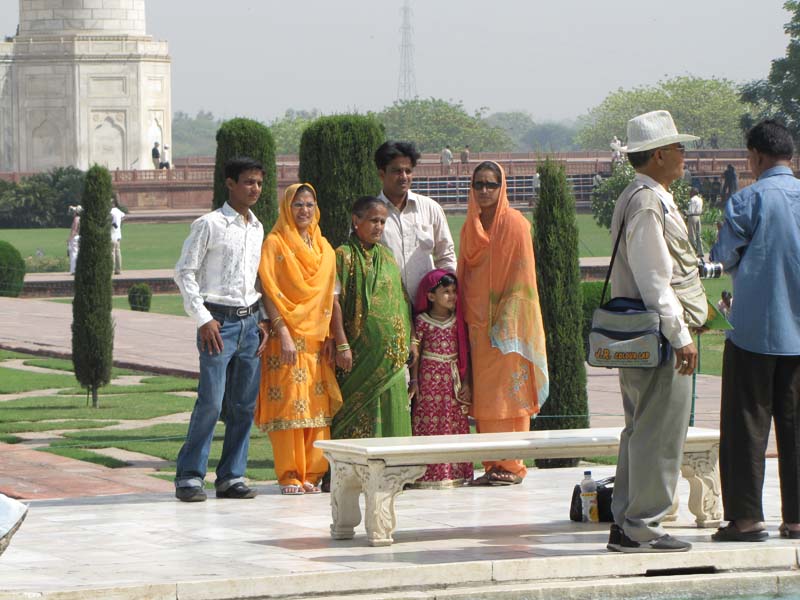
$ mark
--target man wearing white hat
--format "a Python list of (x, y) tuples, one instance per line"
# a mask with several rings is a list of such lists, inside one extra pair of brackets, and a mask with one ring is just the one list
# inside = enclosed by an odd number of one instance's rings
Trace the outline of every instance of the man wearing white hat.
[(660, 523), (670, 510), (675, 492), (690, 415), (691, 376), (697, 365), (697, 352), (689, 329), (701, 327), (707, 318), (707, 301), (699, 277), (695, 252), (688, 240), (688, 230), (668, 188), (684, 174), (684, 143), (699, 138), (679, 133), (668, 111), (654, 111), (632, 118), (627, 125), (628, 147), (623, 149), (636, 172), (635, 178), (617, 200), (611, 226), (612, 240), (622, 233), (610, 280), (614, 297), (641, 299), (646, 308), (660, 314), (661, 331), (672, 347), (674, 356), (656, 368), (620, 368), (619, 375), (626, 425), (621, 436), (612, 507), (615, 522), (611, 527), (608, 550), (624, 552), (673, 552), (689, 550), (692, 545), (668, 535)]

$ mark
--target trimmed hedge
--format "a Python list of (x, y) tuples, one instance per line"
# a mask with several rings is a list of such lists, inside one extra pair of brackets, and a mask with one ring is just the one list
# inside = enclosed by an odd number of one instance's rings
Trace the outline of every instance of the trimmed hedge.
[(320, 226), (323, 234), (334, 248), (345, 242), (349, 235), (351, 220), (351, 207), (355, 199), (364, 195), (376, 195), (382, 187), (374, 161), (374, 152), (384, 140), (383, 126), (373, 116), (353, 115), (339, 115), (319, 118), (304, 131), (301, 137), (299, 178), (301, 182), (311, 183), (317, 191), (321, 220)]
[(152, 292), (150, 287), (146, 282), (132, 284), (128, 292), (128, 300), (131, 310), (145, 312), (149, 312), (151, 306)]
[(80, 384), (91, 391), (93, 408), (99, 407), (98, 388), (109, 383), (111, 375), (114, 327), (111, 316), (112, 302), (112, 258), (110, 232), (111, 226), (110, 214), (112, 191), (110, 171), (96, 164), (86, 174), (81, 223), (80, 250), (77, 261), (74, 284), (72, 336), (72, 357), (76, 378)]
[(8, 242), (0, 240), (0, 296), (13, 297), (18, 297), (22, 289), (26, 270), (25, 263), (20, 253), (13, 245)]
[[(582, 296), (581, 292), (575, 202), (563, 167), (548, 159), (539, 169), (541, 185), (540, 198), (535, 211), (535, 244), (538, 288), (545, 329), (551, 395), (533, 423), (534, 430), (588, 428), (588, 405), (582, 334)], [(576, 466), (578, 459), (549, 459), (536, 461), (537, 466), (544, 467)]]
[(275, 159), (275, 146), (273, 137), (268, 127), (254, 120), (243, 118), (236, 118), (224, 122), (217, 131), (216, 139), (217, 145), (215, 163), (213, 209), (220, 208), (228, 199), (228, 191), (225, 184), (224, 165), (231, 158), (246, 156), (261, 162), (265, 170), (264, 182), (259, 200), (251, 209), (265, 228), (265, 232), (269, 232), (277, 219), (277, 175)]

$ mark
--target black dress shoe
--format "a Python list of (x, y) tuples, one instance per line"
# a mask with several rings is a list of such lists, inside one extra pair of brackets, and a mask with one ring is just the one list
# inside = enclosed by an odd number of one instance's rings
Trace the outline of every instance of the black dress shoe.
[(250, 499), (257, 496), (257, 492), (253, 489), (250, 488), (242, 482), (238, 482), (223, 490), (216, 489), (216, 497), (219, 498), (246, 499)]
[(206, 493), (202, 487), (177, 487), (175, 493), (176, 498), (184, 502), (204, 502), (207, 498)]

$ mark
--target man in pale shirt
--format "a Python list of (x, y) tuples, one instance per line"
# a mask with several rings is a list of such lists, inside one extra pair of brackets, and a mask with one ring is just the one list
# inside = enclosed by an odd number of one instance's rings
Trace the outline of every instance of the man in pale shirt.
[(112, 207), (110, 212), (112, 229), (111, 230), (112, 252), (114, 268), (114, 274), (121, 274), (121, 266), (122, 262), (121, 257), (121, 227), (122, 221), (125, 217), (125, 213), (119, 208), (119, 203), (116, 195), (112, 200)]
[(698, 188), (692, 188), (687, 213), (687, 223), (689, 234), (689, 240), (695, 250), (698, 257), (702, 258), (704, 254), (702, 245), (701, 232), (701, 218), (703, 211), (703, 200)]
[[(634, 180), (622, 193), (616, 203), (611, 230), (613, 240), (623, 231), (611, 275), (613, 296), (641, 299), (646, 308), (660, 314), (661, 331), (672, 346), (676, 359), (654, 368), (619, 368), (619, 375), (626, 425), (621, 434), (612, 508), (614, 519), (607, 546), (609, 550), (625, 552), (673, 552), (689, 550), (692, 545), (668, 535), (660, 523), (672, 506), (690, 414), (691, 378), (697, 363), (697, 353), (687, 322), (689, 310), (684, 299), (684, 283), (693, 300), (704, 296), (697, 271), (696, 258), (686, 245), (688, 232), (672, 196), (667, 190), (671, 184), (682, 176), (684, 164), (684, 148), (681, 142), (696, 140), (695, 136), (679, 134), (668, 111), (653, 111), (628, 121), (628, 147), (623, 149), (636, 172)], [(698, 327), (706, 320), (707, 301), (696, 315), (692, 312), (693, 326)]]
[(244, 481), (249, 446), (249, 435), (254, 416), (260, 376), (260, 355), (267, 341), (267, 322), (261, 320), (260, 294), (256, 287), (264, 231), (262, 225), (250, 209), (260, 198), (264, 174), (263, 166), (257, 161), (243, 157), (229, 160), (224, 168), (229, 199), (222, 207), (197, 219), (193, 224), (175, 269), (175, 280), (182, 294), (185, 310), (198, 323), (197, 342), (200, 359), (200, 372), (197, 400), (193, 410), (186, 438), (177, 458), (175, 483), (177, 499), (187, 502), (203, 501), (207, 498), (203, 488), (211, 442), (224, 398), (226, 403), (225, 438), (216, 473), (216, 498), (254, 498), (256, 494)]
[(392, 252), (399, 266), (404, 287), (410, 299), (415, 298), (419, 283), (426, 274), (435, 268), (456, 272), (456, 259), (453, 241), (444, 211), (438, 203), (430, 198), (410, 191), (414, 169), (420, 156), (413, 144), (407, 142), (387, 141), (378, 148), (375, 154), (375, 162), (383, 188), (378, 197), (387, 205), (389, 215), (383, 232), (382, 241)]

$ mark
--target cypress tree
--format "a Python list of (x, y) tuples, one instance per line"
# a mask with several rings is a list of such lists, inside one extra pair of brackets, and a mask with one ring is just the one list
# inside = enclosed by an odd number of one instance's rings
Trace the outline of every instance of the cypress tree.
[(374, 117), (360, 115), (339, 115), (319, 118), (303, 132), (300, 145), (300, 181), (311, 183), (317, 190), (322, 232), (335, 248), (347, 239), (350, 229), (350, 211), (353, 200), (360, 196), (377, 194), (381, 185), (374, 162), (374, 152), (384, 140), (384, 129)]
[[(534, 429), (566, 429), (587, 427), (589, 423), (582, 332), (583, 324), (575, 201), (568, 184), (564, 168), (548, 159), (539, 170), (541, 183), (540, 198), (535, 211), (535, 229), (534, 242), (536, 257), (538, 287), (545, 330), (550, 382), (550, 397), (534, 422)], [(549, 459), (536, 462), (539, 467), (575, 466), (578, 459)]]
[(111, 176), (106, 168), (95, 165), (86, 174), (80, 229), (80, 248), (75, 271), (72, 334), (72, 358), (76, 377), (80, 384), (91, 391), (93, 407), (98, 408), (98, 388), (109, 383), (111, 376), (114, 328), (111, 316), (112, 302), (112, 258), (110, 232), (111, 226), (110, 215), (112, 192)]
[(213, 209), (220, 208), (228, 199), (228, 191), (225, 184), (224, 165), (230, 158), (246, 156), (261, 162), (265, 170), (264, 183), (259, 201), (251, 208), (268, 233), (277, 218), (277, 177), (274, 139), (268, 127), (254, 120), (243, 118), (236, 118), (224, 122), (217, 131), (216, 138), (217, 143), (215, 163)]

